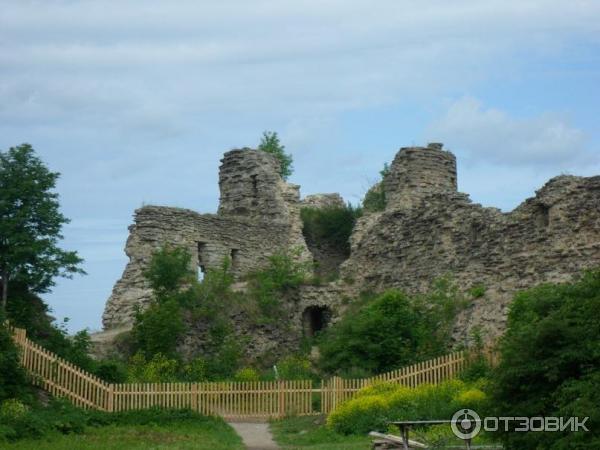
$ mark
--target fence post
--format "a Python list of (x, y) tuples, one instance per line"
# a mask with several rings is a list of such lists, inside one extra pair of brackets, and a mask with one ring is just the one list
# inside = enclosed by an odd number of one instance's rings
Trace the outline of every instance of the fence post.
[(191, 386), (191, 409), (194, 411), (198, 411), (198, 383), (193, 382)]
[(108, 393), (108, 401), (107, 408), (108, 412), (114, 412), (114, 386), (113, 384), (109, 384)]
[(279, 395), (278, 408), (278, 414), (281, 419), (285, 416), (285, 390), (284, 392), (285, 385), (285, 381), (279, 379), (278, 384)]

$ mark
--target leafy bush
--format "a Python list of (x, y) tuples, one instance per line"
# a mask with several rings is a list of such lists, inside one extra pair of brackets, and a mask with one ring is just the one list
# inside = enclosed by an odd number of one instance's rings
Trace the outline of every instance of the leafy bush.
[(312, 373), (310, 361), (305, 357), (291, 355), (282, 359), (276, 365), (278, 372), (279, 378), (283, 380), (304, 380), (313, 378), (314, 374)]
[[(3, 426), (0, 429), (0, 442), (5, 441), (12, 441), (25, 438), (40, 438), (52, 432), (58, 432), (63, 434), (80, 433), (84, 431), (87, 419), (85, 411), (74, 407), (65, 400), (52, 400), (47, 407), (26, 408), (18, 407), (17, 409), (14, 401), (7, 409), (3, 403), (1, 417)], [(15, 415), (15, 407), (18, 411)], [(8, 414), (6, 410), (10, 411)]]
[(0, 405), (0, 417), (4, 420), (11, 420), (18, 419), (23, 416), (29, 411), (29, 407), (20, 401), (16, 399), (9, 399), (4, 401)]
[(301, 209), (301, 218), (303, 222), (303, 233), (306, 239), (319, 245), (324, 245), (342, 252), (346, 255), (350, 255), (350, 244), (349, 240), (356, 221), (362, 214), (362, 209), (353, 207), (350, 203), (344, 207), (335, 206), (322, 208), (305, 207)]
[(125, 364), (120, 361), (112, 360), (102, 360), (104, 361), (99, 361), (94, 373), (101, 379), (108, 383), (125, 383), (127, 380), (127, 368)]
[(158, 425), (179, 424), (189, 422), (198, 423), (224, 423), (221, 419), (205, 416), (188, 409), (175, 410), (171, 409), (153, 408), (111, 413), (93, 410), (85, 410), (75, 407), (65, 400), (54, 399), (45, 407), (27, 408), (15, 401), (9, 401), (7, 407), (5, 402), (0, 408), (0, 443), (28, 438), (40, 439), (52, 433), (70, 434), (75, 433), (83, 433), (87, 427), (118, 426)]
[(343, 403), (330, 414), (326, 424), (336, 431), (343, 434), (360, 434), (375, 430), (384, 431), (387, 427), (387, 422), (395, 420), (417, 420), (450, 419), (457, 410), (463, 408), (470, 408), (481, 411), (486, 408), (487, 401), (486, 394), (475, 386), (456, 380), (452, 380), (436, 385), (422, 385), (416, 388), (409, 388), (404, 386), (388, 383), (378, 384), (362, 389), (354, 398)]
[(147, 357), (151, 357), (157, 353), (161, 353), (171, 357), (176, 356), (176, 348), (180, 338), (186, 328), (182, 315), (181, 306), (173, 299), (165, 299), (160, 303), (154, 302), (144, 311), (137, 310), (134, 325), (131, 332), (134, 347), (137, 351), (141, 352)]
[(321, 356), (319, 364), (326, 373), (346, 375), (350, 373), (371, 374), (380, 373), (446, 353), (449, 347), (453, 321), (459, 309), (465, 305), (464, 300), (450, 281), (446, 279), (437, 280), (427, 294), (411, 297), (397, 290), (390, 290), (367, 302), (357, 309), (349, 311), (339, 322), (325, 331), (319, 339)]
[(8, 330), (4, 325), (3, 315), (0, 312), (0, 402), (6, 399), (17, 398), (22, 398), (28, 395), (29, 391), (28, 381), (25, 373), (20, 363), (20, 356), (18, 350), (14, 344)]
[(362, 204), (365, 211), (372, 212), (383, 211), (386, 207), (387, 201), (384, 188), (384, 181), (390, 171), (388, 163), (385, 163), (383, 169), (379, 172), (382, 180), (380, 181), (368, 190), (363, 199)]
[(510, 432), (504, 436), (507, 448), (542, 448), (547, 449), (600, 448), (600, 396), (598, 388), (600, 380), (600, 279), (600, 270), (585, 273), (577, 282), (562, 284), (545, 284), (517, 294), (510, 308), (506, 332), (500, 343), (500, 363), (493, 375), (492, 394), (498, 415), (531, 417), (548, 416), (568, 417), (573, 416), (590, 417), (589, 425), (590, 432), (570, 433), (532, 433)]
[(177, 380), (178, 376), (178, 370), (179, 364), (177, 360), (169, 358), (161, 353), (157, 353), (149, 360), (146, 359), (143, 353), (139, 352), (131, 358), (128, 368), (128, 382), (146, 382), (150, 383), (169, 382), (173, 382)]
[(192, 360), (188, 363), (184, 365), (182, 373), (182, 378), (184, 381), (195, 382), (207, 381), (207, 364), (205, 358), (197, 357)]
[(194, 273), (191, 270), (191, 255), (187, 249), (183, 247), (175, 247), (165, 246), (153, 253), (148, 269), (144, 272), (144, 276), (148, 281), (158, 302), (175, 297), (185, 291), (181, 288), (195, 279)]
[(258, 307), (260, 315), (260, 319), (265, 322), (272, 323), (279, 319), (282, 314), (282, 297), (302, 284), (310, 272), (311, 265), (310, 264), (299, 261), (300, 253), (301, 249), (296, 249), (290, 252), (283, 252), (277, 253), (269, 257), (269, 262), (268, 266), (261, 270), (253, 273), (248, 276), (249, 298), (255, 302)]
[(255, 369), (247, 367), (237, 371), (234, 377), (235, 381), (243, 382), (258, 381), (260, 378), (259, 373)]

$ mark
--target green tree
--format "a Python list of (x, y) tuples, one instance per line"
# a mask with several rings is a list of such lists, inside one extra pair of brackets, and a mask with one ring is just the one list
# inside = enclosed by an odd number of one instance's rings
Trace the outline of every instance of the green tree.
[(280, 175), (285, 181), (293, 172), (293, 158), (291, 154), (285, 153), (285, 146), (282, 145), (276, 132), (264, 131), (261, 141), (258, 147), (258, 150), (267, 152), (275, 156), (278, 160), (280, 164)]
[(509, 310), (506, 332), (500, 343), (500, 364), (491, 375), (493, 404), (498, 408), (497, 415), (528, 417), (591, 417), (587, 425), (591, 432), (565, 432), (537, 433), (509, 432), (504, 436), (507, 449), (567, 449), (600, 448), (600, 391), (598, 387), (600, 380), (600, 270), (585, 273), (581, 279), (573, 283), (559, 284), (545, 284), (517, 294)]
[(78, 267), (82, 260), (75, 252), (61, 250), (57, 244), (62, 237), (61, 230), (63, 225), (70, 221), (60, 213), (58, 195), (54, 190), (59, 173), (51, 172), (37, 156), (30, 144), (23, 144), (0, 153), (0, 276), (2, 280), (2, 309), (6, 309), (10, 283), (16, 280), (26, 285), (29, 291), (37, 293), (46, 292), (54, 283), (53, 279), (57, 276), (71, 277), (75, 273), (85, 273)]

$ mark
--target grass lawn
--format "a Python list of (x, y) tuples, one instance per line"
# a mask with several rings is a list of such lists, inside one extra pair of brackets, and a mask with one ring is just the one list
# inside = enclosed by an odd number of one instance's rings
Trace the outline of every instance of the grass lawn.
[(34, 449), (47, 450), (140, 450), (172, 449), (181, 450), (240, 450), (244, 449), (240, 439), (231, 427), (218, 418), (196, 422), (186, 421), (164, 425), (132, 425), (124, 426), (114, 425), (87, 428), (83, 434), (62, 435), (57, 433), (39, 440), (23, 440), (10, 444), (0, 443), (0, 448), (8, 450), (30, 450)]
[(345, 436), (334, 432), (325, 427), (322, 418), (314, 416), (281, 419), (271, 422), (271, 430), (277, 443), (285, 450), (303, 449), (318, 450), (366, 450), (371, 448), (371, 439), (367, 436)]

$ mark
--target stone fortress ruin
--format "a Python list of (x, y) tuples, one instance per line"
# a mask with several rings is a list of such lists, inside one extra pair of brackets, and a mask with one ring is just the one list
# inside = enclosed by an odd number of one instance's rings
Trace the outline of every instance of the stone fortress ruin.
[(398, 288), (411, 292), (422, 291), (438, 277), (450, 274), (464, 291), (478, 284), (485, 286), (485, 293), (461, 313), (455, 328), (455, 338), (463, 340), (474, 326), (480, 326), (488, 340), (502, 333), (509, 304), (515, 292), (542, 282), (557, 282), (570, 280), (584, 269), (600, 266), (600, 177), (558, 176), (547, 182), (536, 194), (508, 213), (471, 202), (467, 194), (457, 192), (456, 157), (436, 142), (427, 146), (400, 149), (380, 187), (385, 192), (386, 206), (384, 211), (366, 213), (359, 219), (352, 234), (350, 256), (333, 254), (304, 239), (300, 214), (301, 206), (319, 207), (345, 204), (338, 194), (313, 195), (301, 200), (299, 186), (287, 183), (281, 179), (277, 160), (267, 153), (250, 149), (238, 149), (225, 153), (220, 168), (220, 204), (217, 214), (203, 214), (180, 208), (148, 206), (137, 209), (125, 250), (130, 260), (107, 303), (103, 316), (105, 331), (131, 325), (136, 305), (145, 305), (153, 295), (143, 275), (154, 251), (166, 244), (187, 247), (193, 256), (193, 265), (200, 271), (219, 266), (225, 257), (231, 258), (231, 272), (237, 280), (243, 280), (244, 275), (265, 265), (269, 256), (286, 249), (299, 249), (299, 258), (338, 270), (340, 275), (336, 281), (317, 286), (302, 286), (289, 301), (288, 310), (291, 327), (285, 334), (263, 327), (252, 327), (241, 317), (235, 318), (238, 332), (252, 337), (248, 350), (250, 355), (273, 349), (293, 348), (303, 336), (312, 334), (342, 316), (348, 303), (362, 291)]

